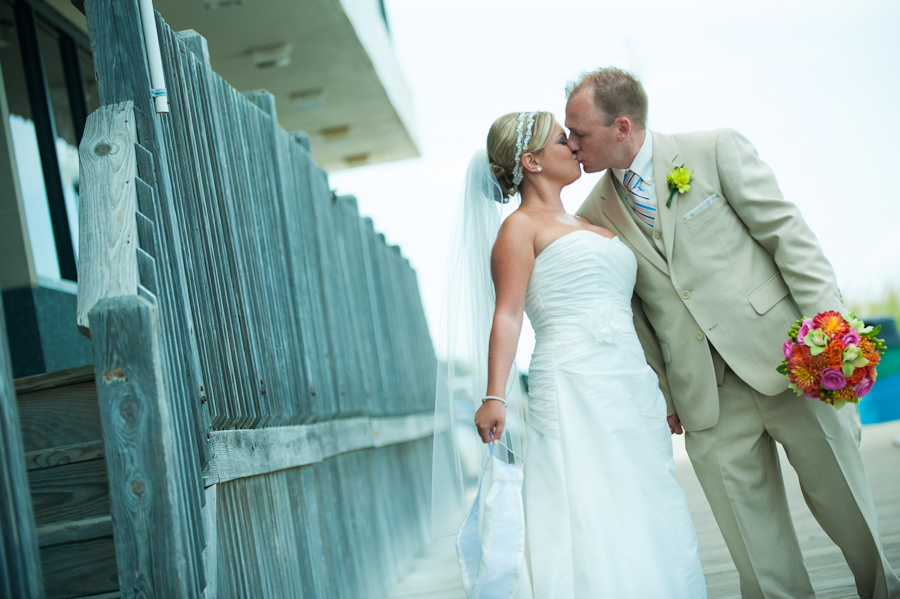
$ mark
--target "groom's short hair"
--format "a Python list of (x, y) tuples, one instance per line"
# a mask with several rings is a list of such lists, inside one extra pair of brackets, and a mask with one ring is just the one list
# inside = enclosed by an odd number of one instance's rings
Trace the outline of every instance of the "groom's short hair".
[(623, 70), (613, 67), (605, 67), (594, 71), (582, 73), (577, 81), (569, 83), (566, 89), (567, 97), (571, 97), (575, 93), (585, 88), (592, 89), (594, 104), (606, 117), (606, 126), (611, 125), (618, 117), (627, 116), (639, 129), (645, 129), (648, 113), (648, 99), (642, 84), (632, 75)]

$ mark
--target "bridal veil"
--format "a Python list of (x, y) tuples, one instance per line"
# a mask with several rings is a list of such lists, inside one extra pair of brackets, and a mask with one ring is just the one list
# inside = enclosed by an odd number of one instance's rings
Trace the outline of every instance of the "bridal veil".
[[(432, 481), (432, 537), (457, 535), (475, 491), (487, 448), (477, 434), (473, 419), (487, 388), (488, 347), (495, 304), (495, 296), (490, 267), (491, 252), (500, 227), (503, 208), (501, 188), (492, 172), (487, 153), (480, 149), (469, 163), (455, 221), (447, 260), (439, 342), (435, 408)], [(495, 447), (495, 455), (505, 462), (514, 464), (524, 456), (524, 396), (514, 363), (506, 385), (507, 419), (502, 441)]]

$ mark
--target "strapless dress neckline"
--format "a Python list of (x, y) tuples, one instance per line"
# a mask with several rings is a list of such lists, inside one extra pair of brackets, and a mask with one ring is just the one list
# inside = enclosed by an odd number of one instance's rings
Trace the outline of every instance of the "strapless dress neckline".
[(555, 246), (560, 245), (565, 240), (578, 233), (585, 233), (605, 241), (617, 241), (621, 243), (621, 241), (618, 236), (616, 236), (609, 238), (602, 235), (586, 229), (578, 229), (564, 234), (559, 237), (546, 246), (537, 256), (535, 261), (545, 254)]

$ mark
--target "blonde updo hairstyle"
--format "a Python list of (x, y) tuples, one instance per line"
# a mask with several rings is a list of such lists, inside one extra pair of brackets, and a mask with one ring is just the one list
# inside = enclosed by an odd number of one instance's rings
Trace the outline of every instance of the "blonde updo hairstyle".
[[(492, 171), (499, 183), (504, 195), (504, 200), (518, 193), (519, 187), (513, 183), (513, 171), (515, 163), (518, 118), (520, 113), (514, 112), (502, 116), (495, 120), (491, 127), (487, 137), (487, 153)], [(555, 124), (555, 118), (551, 113), (540, 111), (534, 113), (534, 119), (531, 138), (527, 147), (523, 148), (522, 155), (527, 153), (538, 154), (548, 143)], [(525, 125), (527, 129), (527, 114)]]

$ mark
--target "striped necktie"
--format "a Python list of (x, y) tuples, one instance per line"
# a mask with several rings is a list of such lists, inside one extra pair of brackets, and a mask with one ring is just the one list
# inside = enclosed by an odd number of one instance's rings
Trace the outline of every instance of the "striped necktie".
[(638, 174), (628, 169), (624, 174), (622, 183), (627, 193), (630, 203), (632, 209), (641, 221), (653, 229), (657, 210), (649, 196), (648, 192), (645, 189), (644, 182)]

